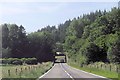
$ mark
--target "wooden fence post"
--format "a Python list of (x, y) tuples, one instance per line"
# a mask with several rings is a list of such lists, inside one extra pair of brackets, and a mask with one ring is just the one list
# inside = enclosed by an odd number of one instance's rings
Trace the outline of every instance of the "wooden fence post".
[(25, 70), (27, 70), (27, 67), (25, 67)]
[(29, 69), (30, 71), (30, 66), (28, 67)]
[(8, 70), (8, 74), (10, 77), (10, 70)]
[(102, 63), (101, 65), (101, 70), (102, 68)]
[(97, 69), (99, 69), (98, 64), (96, 64)]
[(111, 64), (110, 66), (110, 72), (111, 70)]
[(91, 65), (88, 67), (91, 68)]
[(105, 64), (105, 68), (106, 70), (106, 66)]
[(116, 71), (118, 74), (119, 72), (119, 66), (117, 66)]
[(21, 69), (21, 73), (23, 71), (22, 67)]
[(15, 72), (17, 76), (18, 69), (17, 71), (17, 67)]

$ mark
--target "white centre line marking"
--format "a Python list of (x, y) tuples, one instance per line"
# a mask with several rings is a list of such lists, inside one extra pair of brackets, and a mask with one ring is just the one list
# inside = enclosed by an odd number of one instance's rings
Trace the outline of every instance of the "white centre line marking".
[(60, 65), (64, 72), (73, 80), (75, 79), (62, 67), (61, 62)]

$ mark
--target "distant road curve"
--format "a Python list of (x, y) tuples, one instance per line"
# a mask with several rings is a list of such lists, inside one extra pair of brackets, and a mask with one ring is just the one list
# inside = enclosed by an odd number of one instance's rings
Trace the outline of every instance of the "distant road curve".
[(46, 73), (40, 77), (39, 76), (39, 80), (48, 80), (46, 79), (51, 80), (111, 80), (104, 77), (92, 74), (84, 71), (73, 68), (69, 66), (65, 63), (55, 63), (55, 65)]

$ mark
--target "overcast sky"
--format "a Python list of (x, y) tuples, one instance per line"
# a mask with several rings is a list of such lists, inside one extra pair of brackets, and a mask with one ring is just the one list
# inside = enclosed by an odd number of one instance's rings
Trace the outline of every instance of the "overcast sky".
[(97, 10), (105, 10), (109, 11), (111, 8), (116, 7), (118, 6), (117, 2), (119, 1), (117, 0), (100, 0), (99, 2), (96, 0), (80, 0), (82, 1), (76, 0), (69, 0), (69, 3), (67, 0), (63, 0), (59, 1), (59, 0), (55, 2), (55, 0), (49, 0), (49, 3), (47, 0), (41, 1), (43, 0), (29, 0), (29, 3), (28, 0), (1, 0), (0, 3), (0, 24), (7, 23), (13, 24), (14, 23), (18, 25), (23, 25), (25, 28), (27, 32), (31, 32), (36, 31), (39, 29), (48, 25), (57, 25), (64, 22), (69, 19), (74, 19), (72, 18), (77, 17), (83, 14), (90, 13), (88, 12), (93, 12)]

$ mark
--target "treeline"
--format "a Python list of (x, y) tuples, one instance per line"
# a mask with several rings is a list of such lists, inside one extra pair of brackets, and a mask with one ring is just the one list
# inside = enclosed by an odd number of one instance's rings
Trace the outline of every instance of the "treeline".
[[(19, 26), (15, 24), (3, 24), (1, 25), (2, 29), (2, 53), (0, 54), (2, 58), (38, 58), (36, 59), (40, 62), (47, 61), (53, 61), (55, 57), (54, 56), (56, 51), (60, 51), (62, 50), (61, 44), (59, 44), (60, 41), (61, 43), (65, 41), (65, 37), (67, 36), (63, 35), (66, 33), (66, 29), (70, 23), (71, 21), (69, 20), (64, 23), (65, 24), (60, 24), (57, 29), (55, 26), (50, 27), (49, 25), (44, 28), (42, 28), (42, 29), (35, 32), (29, 33), (31, 34), (26, 34), (26, 32), (23, 26), (21, 25)], [(57, 44), (58, 41), (58, 45)], [(60, 46), (61, 48), (59, 48)]]
[(74, 18), (67, 29), (66, 36), (67, 34), (65, 41), (65, 46), (64, 46), (67, 52), (68, 52), (68, 56), (71, 60), (71, 61), (75, 62), (79, 64), (87, 64), (95, 62), (111, 62), (120, 63), (120, 9), (116, 8), (112, 8), (111, 11), (108, 12), (104, 11), (98, 11), (90, 13), (91, 14), (83, 15), (82, 17)]
[[(35, 57), (40, 61), (44, 61), (53, 60), (54, 56), (54, 53), (57, 51), (64, 51), (68, 53), (67, 55), (68, 55), (69, 60), (70, 60), (79, 64), (88, 64), (90, 63), (102, 61), (103, 62), (111, 62), (120, 63), (120, 16), (120, 9), (116, 8), (112, 8), (111, 11), (108, 12), (104, 10), (104, 11), (99, 10), (99, 11), (88, 13), (90, 14), (85, 14), (76, 18), (72, 19), (73, 20), (68, 20), (63, 23), (58, 25), (58, 27), (54, 26), (49, 26), (49, 25), (37, 31), (26, 35), (26, 34), (25, 30), (23, 26), (18, 26), (14, 24), (6, 24), (2, 25), (2, 30), (3, 46), (3, 57), (19, 57), (17, 58), (26, 57)], [(59, 46), (62, 49), (58, 49)]]
[(54, 56), (53, 52), (54, 42), (52, 39), (52, 37), (50, 33), (49, 32), (45, 32), (44, 30), (44, 32), (40, 31), (41, 32), (35, 32), (28, 34), (26, 34), (26, 32), (23, 26), (21, 25), (22, 26), (18, 26), (15, 24), (3, 24), (2, 26), (1, 24), (2, 30), (2, 52), (1, 57), (4, 58), (34, 58), (32, 57), (37, 58), (38, 61), (41, 62), (46, 61), (50, 61), (54, 60)]
[(70, 60), (79, 64), (87, 64), (97, 62), (105, 62), (109, 63), (111, 62), (120, 63), (120, 26), (120, 10), (117, 8), (112, 8), (111, 11), (107, 12), (106, 10), (103, 11), (99, 10), (95, 12), (91, 12), (88, 14), (83, 14), (83, 15), (73, 19), (74, 20), (68, 20), (61, 24), (57, 26), (59, 27), (57, 28), (54, 26), (48, 26), (45, 28), (41, 29), (41, 31), (48, 31), (52, 33), (53, 39), (55, 42), (56, 43), (62, 43), (60, 44), (64, 47), (62, 51), (64, 51), (63, 50), (69, 54), (67, 54), (69, 59)]

